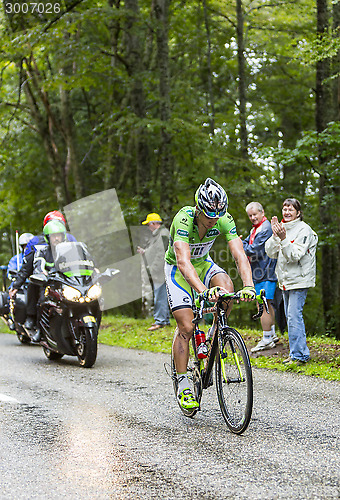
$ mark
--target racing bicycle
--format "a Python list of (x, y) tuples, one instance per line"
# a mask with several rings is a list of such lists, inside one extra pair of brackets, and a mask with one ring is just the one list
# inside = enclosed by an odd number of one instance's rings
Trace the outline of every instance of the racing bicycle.
[[(193, 306), (194, 318), (194, 333), (191, 339), (191, 353), (188, 365), (188, 376), (192, 391), (200, 406), (203, 390), (213, 385), (212, 376), (215, 363), (215, 380), (218, 399), (221, 412), (228, 427), (234, 434), (242, 434), (247, 428), (251, 418), (253, 403), (253, 382), (251, 366), (247, 349), (240, 333), (234, 328), (228, 325), (227, 311), (229, 304), (233, 301), (240, 301), (240, 292), (232, 293), (219, 293), (219, 298), (213, 307), (207, 307), (203, 298), (197, 298)], [(205, 359), (198, 359), (195, 338), (195, 333), (204, 315), (212, 312), (215, 317), (206, 337), (207, 355)], [(200, 408), (189, 410), (182, 408), (177, 398), (178, 380), (173, 355), (171, 355), (171, 376), (176, 399), (183, 414), (192, 419)], [(254, 320), (261, 317), (265, 306), (267, 314), (269, 312), (264, 290), (261, 290), (260, 295), (256, 297), (258, 302), (258, 313), (252, 316)]]

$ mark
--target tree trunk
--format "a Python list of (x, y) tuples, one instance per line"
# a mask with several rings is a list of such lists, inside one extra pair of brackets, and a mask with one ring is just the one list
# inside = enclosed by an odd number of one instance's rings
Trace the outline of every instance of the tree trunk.
[[(339, 210), (336, 210), (335, 233), (338, 235), (336, 244), (334, 250), (334, 265), (336, 280), (334, 284), (334, 303), (336, 318), (336, 334), (338, 339), (340, 340), (340, 313), (338, 305), (340, 302), (340, 217)], [(337, 55), (333, 58), (332, 65), (332, 74), (336, 75), (333, 86), (333, 112), (332, 121), (340, 121), (340, 50), (338, 50)], [(338, 39), (340, 36), (340, 6), (339, 2), (333, 2), (332, 6), (333, 8), (333, 33)], [(340, 199), (340, 185), (334, 182), (333, 187), (334, 199), (337, 206)]]
[[(340, 338), (339, 293), (339, 263), (338, 246), (325, 242), (321, 247), (322, 261), (322, 296), (326, 331), (335, 334), (337, 338)], [(334, 109), (332, 105), (334, 101), (331, 90), (331, 84), (325, 82), (331, 75), (331, 62), (328, 57), (317, 62), (316, 73), (316, 128), (318, 133), (321, 133), (334, 118)], [(320, 145), (319, 154), (320, 175), (319, 186), (319, 200), (320, 218), (323, 229), (332, 227), (334, 221), (331, 214), (330, 200), (334, 199), (334, 192), (327, 173), (327, 158), (325, 155), (324, 148)], [(327, 34), (329, 29), (329, 13), (327, 0), (317, 0), (317, 32), (320, 38)]]
[[(203, 0), (203, 4), (204, 18), (207, 40), (207, 75), (208, 91), (207, 114), (209, 117), (209, 126), (211, 137), (214, 137), (215, 133), (215, 108), (213, 88), (212, 72), (211, 61), (211, 46), (210, 25), (208, 13), (207, 8), (207, 1)], [(215, 159), (214, 164), (214, 171), (215, 175), (219, 176), (219, 166), (217, 161)]]
[(72, 106), (69, 93), (70, 92), (60, 87), (61, 113), (61, 119), (64, 132), (67, 151), (67, 155), (65, 163), (65, 175), (69, 192), (69, 184), (70, 174), (72, 174), (74, 185), (76, 199), (79, 199), (83, 197), (83, 186), (79, 170), (79, 166), (76, 143), (77, 145), (77, 142), (72, 112)]
[(52, 174), (52, 179), (55, 186), (55, 192), (58, 205), (61, 207), (70, 202), (70, 198), (68, 193), (63, 165), (56, 138), (56, 121), (52, 112), (47, 93), (41, 89), (41, 85), (38, 70), (35, 64), (33, 66), (30, 59), (25, 59), (26, 69), (21, 72), (23, 80), (22, 84), (27, 100), (32, 118), (35, 123), (44, 147), (51, 170)]
[[(139, 120), (146, 120), (146, 109), (142, 75), (144, 70), (143, 59), (143, 54), (144, 40), (143, 31), (140, 26), (138, 0), (125, 0), (125, 6), (128, 10), (126, 26), (126, 35), (125, 39), (127, 52), (128, 70), (131, 80), (130, 100), (132, 109)], [(134, 131), (135, 137), (136, 167), (136, 191), (140, 198), (139, 207), (142, 212), (151, 210), (150, 188), (151, 170), (151, 166), (147, 131), (146, 126), (142, 125), (136, 127)]]
[(160, 173), (161, 189), (160, 206), (163, 212), (166, 222), (170, 219), (175, 201), (175, 195), (174, 191), (175, 185), (173, 170), (173, 159), (171, 153), (171, 144), (172, 136), (168, 129), (171, 117), (169, 73), (169, 59), (168, 36), (168, 21), (170, 0), (154, 0), (153, 5), (153, 9), (157, 22), (156, 26), (157, 48), (157, 62), (159, 71), (160, 113), (160, 118), (162, 122), (160, 156)]
[(239, 107), (240, 121), (240, 131), (241, 153), (242, 158), (248, 159), (248, 140), (246, 124), (246, 86), (247, 88), (246, 79), (246, 62), (244, 54), (244, 17), (242, 0), (236, 0), (237, 26), (236, 32), (237, 34), (237, 48), (238, 70)]
[[(337, 75), (334, 79), (333, 90), (333, 121), (340, 121), (340, 51), (339, 49), (332, 62), (333, 75)], [(339, 33), (340, 25), (340, 2), (333, 2), (333, 31), (334, 35), (338, 38), (340, 37), (340, 31)]]

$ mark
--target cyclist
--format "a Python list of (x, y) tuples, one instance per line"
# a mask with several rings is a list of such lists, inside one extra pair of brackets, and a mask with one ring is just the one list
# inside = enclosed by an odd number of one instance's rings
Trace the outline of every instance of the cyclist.
[(237, 234), (235, 223), (232, 216), (227, 212), (228, 202), (227, 194), (221, 186), (211, 178), (207, 178), (205, 182), (197, 190), (195, 196), (196, 207), (185, 206), (174, 217), (170, 230), (170, 237), (168, 249), (165, 255), (165, 272), (169, 304), (177, 325), (174, 336), (173, 345), (173, 353), (178, 380), (178, 398), (182, 408), (189, 410), (199, 406), (190, 389), (187, 374), (187, 366), (189, 355), (189, 342), (193, 332), (193, 313), (192, 309), (193, 301), (193, 294), (192, 290), (209, 301), (216, 302), (218, 298), (218, 291), (233, 292), (233, 284), (226, 271), (213, 262), (209, 255), (209, 251), (218, 235), (222, 234), (225, 237), (243, 283), (240, 297), (242, 301), (250, 301), (256, 299), (256, 294), (252, 278), (251, 268), (248, 259), (244, 253), (242, 241)]

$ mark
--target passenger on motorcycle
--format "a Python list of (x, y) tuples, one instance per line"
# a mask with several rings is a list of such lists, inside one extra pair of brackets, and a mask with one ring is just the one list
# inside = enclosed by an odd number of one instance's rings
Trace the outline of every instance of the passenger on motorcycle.
[(18, 240), (19, 246), (21, 250), (20, 254), (15, 254), (10, 260), (7, 267), (7, 276), (10, 277), (10, 272), (13, 271), (19, 271), (23, 263), (24, 253), (27, 246), (30, 241), (35, 236), (31, 233), (25, 233), (21, 234)]

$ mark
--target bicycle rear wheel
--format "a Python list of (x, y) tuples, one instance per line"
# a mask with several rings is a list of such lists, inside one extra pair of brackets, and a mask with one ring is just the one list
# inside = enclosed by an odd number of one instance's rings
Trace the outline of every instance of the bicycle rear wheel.
[[(195, 359), (194, 348), (195, 350), (194, 339), (192, 338), (189, 360), (187, 370), (188, 378), (191, 391), (195, 395), (195, 399), (200, 403), (201, 398), (202, 394), (202, 386), (201, 379), (199, 371), (199, 366), (198, 361)], [(186, 410), (180, 406), (177, 395), (178, 387), (178, 381), (173, 354), (171, 351), (171, 376), (173, 384), (174, 394), (179, 407), (184, 415), (190, 418), (194, 417), (199, 409), (197, 408), (193, 410)]]
[(215, 371), (216, 379), (216, 386), (220, 409), (228, 427), (234, 434), (240, 434), (244, 432), (249, 424), (251, 416), (253, 403), (253, 383), (251, 366), (248, 353), (246, 347), (242, 338), (238, 331), (232, 328), (225, 327), (220, 334), (219, 350), (216, 355)]

